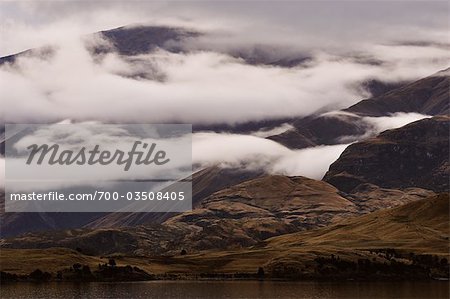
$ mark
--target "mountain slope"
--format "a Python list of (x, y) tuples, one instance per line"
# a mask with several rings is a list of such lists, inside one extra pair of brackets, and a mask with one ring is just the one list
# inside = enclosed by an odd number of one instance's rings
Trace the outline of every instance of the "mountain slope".
[(334, 113), (326, 113), (316, 116), (310, 116), (296, 120), (292, 124), (295, 128), (281, 134), (268, 137), (269, 138), (291, 148), (303, 148), (315, 145), (329, 145), (342, 143), (342, 138), (352, 136), (354, 140), (362, 136), (366, 137), (366, 133), (372, 130), (372, 125), (364, 120), (365, 116), (377, 117), (382, 116), (388, 116), (394, 113), (403, 112), (407, 113), (411, 112), (429, 115), (449, 115), (450, 95), (448, 91), (450, 86), (449, 68), (426, 78), (398, 87), (383, 94), (369, 99), (363, 100), (348, 108)]
[[(7, 239), (8, 247), (23, 248), (68, 247), (74, 249), (76, 245), (86, 251), (101, 254), (116, 252), (126, 253), (150, 252), (157, 254), (163, 251), (167, 253), (184, 249), (191, 251), (211, 249), (239, 248), (254, 245), (267, 238), (281, 234), (323, 226), (348, 216), (357, 214), (358, 210), (355, 204), (339, 195), (336, 188), (324, 182), (301, 177), (263, 176), (223, 189), (198, 202), (195, 209), (173, 216), (161, 224), (148, 223), (144, 226), (130, 227), (117, 226), (112, 229), (103, 229), (108, 226), (101, 222), (92, 229), (83, 229), (44, 233), (29, 233), (19, 237)], [(137, 216), (143, 217), (154, 217), (153, 212)], [(113, 216), (122, 216), (122, 213), (118, 213)], [(125, 214), (124, 219), (129, 220)], [(94, 248), (91, 244), (97, 244)]]
[[(198, 37), (201, 33), (177, 28), (154, 26), (125, 26), (114, 29), (103, 31), (99, 33), (113, 44), (118, 53), (129, 56), (148, 53), (158, 48), (166, 49), (172, 52), (181, 52), (181, 42), (186, 39)], [(101, 49), (96, 49), (97, 51), (101, 51)]]
[[(122, 55), (129, 56), (147, 53), (159, 48), (174, 52), (180, 52), (182, 43), (185, 39), (198, 37), (201, 33), (178, 28), (158, 26), (126, 26), (104, 31), (93, 34), (104, 38), (112, 44), (113, 49), (103, 45), (96, 45), (93, 47), (89, 44), (86, 45), (93, 55), (109, 52), (113, 50)], [(40, 48), (31, 49), (3, 57), (0, 57), (0, 65), (7, 63), (14, 63), (18, 58), (23, 56), (44, 57), (51, 57), (55, 49), (51, 44)]]
[(400, 128), (386, 131), (373, 138), (350, 145), (330, 167), (323, 179), (344, 192), (349, 192), (362, 183), (370, 183), (387, 188), (399, 188), (418, 187), (440, 192), (448, 192), (450, 168), (449, 161), (449, 144), (450, 116), (438, 116), (417, 121)]
[(433, 197), (409, 203), (405, 205), (391, 209), (382, 210), (365, 215), (344, 220), (335, 225), (315, 230), (276, 237), (267, 241), (267, 247), (324, 246), (331, 246), (335, 247), (360, 249), (385, 248), (395, 248), (427, 253), (448, 255), (449, 246), (448, 242), (449, 232), (449, 195), (444, 193)]
[(429, 115), (448, 115), (450, 112), (449, 103), (450, 68), (433, 75), (406, 85), (377, 97), (361, 101), (354, 105), (344, 110), (349, 112), (356, 113), (360, 115), (375, 116), (383, 116), (398, 112), (414, 112)]
[[(4, 193), (0, 192), (0, 237), (9, 237), (29, 232), (56, 230), (85, 227), (86, 228), (103, 228), (127, 226), (134, 226), (148, 223), (156, 224), (160, 223), (180, 213), (169, 212), (141, 213), (4, 213)], [(263, 173), (258, 171), (250, 171), (238, 169), (225, 169), (215, 166), (200, 170), (192, 175), (192, 182), (193, 208), (197, 207), (203, 199), (220, 190), (263, 175)]]
[(411, 277), (428, 278), (432, 275), (448, 277), (449, 269), (448, 261), (440, 258), (449, 256), (449, 193), (442, 194), (406, 204), (392, 209), (388, 209), (357, 217), (349, 218), (327, 227), (270, 238), (254, 247), (225, 252), (207, 252), (186, 257), (186, 259), (209, 261), (214, 260), (218, 266), (208, 268), (214, 272), (252, 272), (259, 267), (263, 267), (268, 276), (300, 279), (325, 277), (366, 279), (370, 276), (377, 277), (396, 277), (404, 279)]
[[(221, 190), (198, 202), (194, 210), (175, 215), (163, 215), (170, 218), (161, 218), (156, 222), (154, 217), (162, 216), (152, 213), (123, 214), (123, 213), (110, 214), (113, 218), (105, 218), (89, 228), (28, 233), (18, 237), (3, 239), (1, 247), (16, 248), (37, 248), (66, 247), (80, 250), (85, 253), (102, 255), (115, 253), (137, 255), (147, 254), (156, 255), (166, 255), (177, 254), (183, 249), (193, 252), (204, 250), (226, 250), (251, 246), (274, 236), (326, 226), (346, 218), (380, 209), (396, 206), (432, 195), (432, 192), (415, 188), (400, 190), (383, 189), (375, 186), (366, 186), (345, 198), (332, 186), (324, 182), (301, 177), (263, 176)], [(130, 220), (145, 220), (144, 225), (130, 226)], [(123, 225), (109, 225), (115, 221)]]
[(362, 121), (359, 115), (340, 112), (336, 113), (327, 113), (317, 116), (310, 116), (299, 119), (293, 122), (294, 129), (289, 130), (281, 134), (267, 137), (290, 148), (294, 148), (298, 149), (303, 148), (320, 145), (330, 145), (342, 143), (339, 138), (346, 136), (362, 136), (370, 129), (370, 125)]
[(190, 212), (186, 212), (167, 220), (164, 224), (170, 227), (188, 228), (192, 233), (186, 236), (185, 246), (197, 249), (224, 248), (247, 246), (252, 245), (271, 236), (322, 226), (347, 216), (357, 214), (357, 207), (351, 202), (339, 195), (337, 189), (326, 183), (302, 177), (266, 176), (242, 183), (215, 193), (203, 201), (199, 207)]
[[(192, 175), (192, 204), (193, 208), (197, 208), (203, 200), (215, 192), (253, 178), (263, 175), (263, 173), (259, 171), (252, 171), (230, 168), (221, 168), (217, 166), (212, 166), (196, 172)], [(89, 228), (102, 228), (128, 226), (133, 226), (152, 223), (160, 223), (180, 213), (169, 212), (163, 213), (161, 212), (155, 213), (108, 213), (103, 216), (92, 221), (83, 226)]]
[[(396, 208), (378, 211), (367, 215), (346, 219), (334, 225), (313, 230), (288, 234), (272, 238), (248, 248), (237, 248), (233, 250), (210, 250), (182, 255), (156, 256), (150, 252), (141, 251), (138, 256), (127, 254), (115, 255), (116, 262), (120, 265), (136, 265), (150, 273), (168, 273), (194, 278), (199, 275), (203, 277), (237, 278), (254, 277), (259, 267), (263, 268), (267, 278), (309, 279), (313, 278), (370, 279), (374, 278), (393, 279), (405, 279), (414, 278), (427, 279), (431, 277), (448, 277), (448, 264), (449, 248), (449, 194), (441, 194), (429, 198), (413, 202)], [(1, 248), (7, 255), (2, 257), (1, 269), (19, 273), (29, 273), (39, 265), (42, 270), (59, 270), (47, 262), (48, 258), (57, 261), (60, 267), (69, 267), (76, 261), (72, 259), (65, 264), (60, 253), (67, 253), (68, 249), (48, 250), (10, 249)], [(79, 260), (96, 257), (78, 254)], [(47, 257), (38, 259), (34, 258), (36, 254)], [(26, 255), (33, 250), (33, 258)], [(23, 262), (28, 260), (33, 261), (32, 265)], [(152, 236), (148, 234), (148, 240), (152, 240)], [(99, 240), (98, 247), (104, 244)]]

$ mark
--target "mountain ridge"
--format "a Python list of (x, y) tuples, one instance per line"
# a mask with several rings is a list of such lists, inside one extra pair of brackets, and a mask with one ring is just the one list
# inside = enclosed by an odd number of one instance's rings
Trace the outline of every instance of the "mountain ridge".
[(283, 133), (267, 137), (290, 148), (298, 149), (311, 146), (340, 144), (343, 137), (353, 137), (351, 141), (355, 141), (362, 137), (367, 138), (366, 133), (373, 129), (371, 124), (365, 121), (363, 117), (372, 117), (389, 116), (395, 113), (411, 113), (411, 112), (434, 116), (437, 115), (449, 115), (450, 96), (448, 92), (450, 85), (449, 68), (435, 74), (408, 84), (396, 88), (376, 97), (363, 100), (345, 109), (331, 113), (326, 113), (316, 116), (309, 116), (295, 120), (292, 124), (294, 128)]
[(449, 155), (450, 116), (436, 116), (411, 123), (400, 128), (384, 131), (377, 136), (360, 142), (354, 143), (347, 147), (341, 155), (330, 167), (323, 179), (345, 192), (350, 192), (360, 184), (367, 183), (372, 183), (381, 187), (390, 188), (399, 188), (418, 187), (440, 192), (448, 192), (450, 167), (448, 159)]

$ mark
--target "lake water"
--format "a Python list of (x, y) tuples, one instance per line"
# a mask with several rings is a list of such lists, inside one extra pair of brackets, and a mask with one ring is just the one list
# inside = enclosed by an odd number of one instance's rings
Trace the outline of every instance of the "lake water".
[(333, 282), (269, 282), (247, 281), (222, 281), (218, 282), (204, 281), (152, 281), (150, 282), (96, 283), (76, 283), (58, 282), (43, 284), (26, 283), (12, 284), (5, 284), (1, 286), (1, 298), (41, 298), (45, 299), (56, 298), (60, 299), (81, 298), (194, 298), (202, 299), (225, 298), (273, 298), (344, 299), (362, 298), (385, 299), (389, 298), (404, 299), (418, 298), (422, 299), (449, 298), (449, 282)]

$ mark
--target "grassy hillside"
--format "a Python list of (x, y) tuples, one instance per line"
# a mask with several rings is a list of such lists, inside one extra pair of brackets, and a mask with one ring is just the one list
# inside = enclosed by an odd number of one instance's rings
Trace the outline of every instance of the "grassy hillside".
[(387, 247), (424, 253), (448, 255), (449, 245), (449, 194), (440, 194), (429, 199), (413, 202), (396, 208), (383, 210), (366, 215), (345, 220), (337, 224), (317, 230), (280, 236), (268, 240), (266, 247), (326, 247), (362, 249), (383, 248)]
[[(372, 275), (391, 276), (399, 278), (416, 277), (443, 276), (448, 269), (448, 262), (444, 259), (449, 257), (449, 194), (441, 194), (427, 199), (417, 201), (396, 208), (384, 210), (345, 220), (328, 227), (271, 238), (253, 247), (233, 250), (210, 250), (192, 254), (169, 256), (140, 256), (112, 255), (120, 266), (130, 265), (136, 266), (152, 274), (163, 274), (178, 275), (179, 278), (204, 276), (213, 277), (231, 277), (237, 273), (254, 275), (259, 267), (263, 268), (267, 277), (309, 278), (328, 277), (330, 272), (334, 275), (358, 275), (363, 276)], [(105, 258), (83, 255), (72, 250), (51, 248), (37, 250), (21, 249), (1, 249), (1, 270), (16, 273), (28, 273), (37, 268), (53, 272), (60, 268), (69, 267), (76, 262), (93, 266), (105, 262)]]

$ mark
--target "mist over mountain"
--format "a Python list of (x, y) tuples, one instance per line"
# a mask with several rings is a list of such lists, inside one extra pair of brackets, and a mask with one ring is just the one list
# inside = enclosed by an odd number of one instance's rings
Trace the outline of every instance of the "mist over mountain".
[[(0, 58), (2, 82), (11, 90), (4, 98), (6, 110), (2, 117), (9, 122), (25, 121), (54, 122), (69, 119), (77, 121), (96, 120), (110, 122), (150, 121), (155, 122), (190, 122), (199, 130), (229, 131), (246, 133), (265, 127), (273, 127), (287, 121), (292, 122), (300, 118), (351, 106), (364, 97), (380, 95), (441, 69), (448, 59), (448, 51), (433, 44), (415, 45), (376, 45), (379, 51), (364, 47), (352, 52), (329, 49), (309, 50), (298, 47), (288, 51), (279, 51), (280, 45), (265, 43), (251, 43), (236, 49), (213, 47), (201, 39), (220, 38), (220, 31), (195, 29), (181, 26), (152, 26), (136, 24), (55, 41), (21, 53)], [(429, 110), (396, 107), (373, 115), (379, 116), (400, 111), (426, 114)], [(403, 56), (398, 53), (402, 49), (409, 50), (417, 55)], [(105, 94), (103, 86), (109, 86), (110, 92)], [(437, 107), (429, 112), (438, 114), (439, 102)], [(51, 81), (52, 77), (58, 77), (58, 81)], [(199, 113), (205, 109), (210, 113)], [(197, 90), (196, 97), (190, 96)], [(20, 116), (13, 111), (21, 111)]]
[(379, 96), (364, 100), (340, 111), (302, 118), (291, 122), (294, 128), (278, 135), (267, 137), (292, 148), (302, 148), (317, 145), (326, 145), (342, 143), (346, 140), (352, 141), (368, 137), (377, 133), (377, 117), (389, 124), (389, 116), (394, 120), (396, 116), (400, 119), (410, 113), (416, 113), (424, 115), (449, 115), (450, 96), (448, 92), (450, 84), (449, 68), (422, 79), (393, 89)]
[[(374, 80), (361, 83), (360, 87), (377, 95), (370, 99), (361, 101), (347, 109), (310, 115), (302, 118), (292, 117), (275, 119), (271, 116), (266, 119), (235, 124), (194, 124), (194, 131), (214, 130), (220, 134), (205, 138), (206, 144), (222, 143), (223, 149), (228, 154), (222, 158), (220, 152), (210, 147), (197, 147), (199, 157), (208, 151), (210, 159), (195, 161), (207, 167), (205, 174), (209, 173), (207, 183), (194, 183), (194, 190), (199, 190), (199, 196), (194, 195), (194, 200), (199, 202), (214, 192), (266, 173), (294, 175), (306, 175), (320, 178), (325, 172), (329, 164), (323, 164), (323, 173), (311, 172), (308, 167), (317, 169), (317, 161), (323, 161), (325, 151), (317, 147), (317, 154), (313, 154), (318, 145), (337, 145), (365, 139), (385, 129), (396, 127), (427, 116), (421, 114), (445, 114), (448, 109), (448, 95), (445, 91), (448, 87), (448, 69), (410, 84), (404, 82), (392, 83)], [(138, 56), (150, 52), (166, 51), (178, 55), (190, 55), (190, 51), (182, 44), (200, 37), (202, 33), (177, 28), (132, 26), (119, 28), (98, 33), (93, 41), (89, 38), (82, 43), (87, 55), (95, 60), (105, 60), (110, 55), (116, 53), (131, 65), (139, 65), (142, 61)], [(160, 223), (175, 215), (169, 213), (165, 214), (150, 214), (142, 215), (138, 214), (125, 215), (109, 214), (90, 215), (86, 218), (81, 217), (68, 222), (64, 220), (66, 228), (87, 226), (95, 228), (124, 225), (136, 225), (144, 223)], [(15, 225), (22, 217), (10, 215), (3, 220), (3, 236), (25, 232), (30, 228), (44, 230), (61, 226), (59, 219), (66, 219), (64, 214), (55, 218), (49, 215), (35, 215), (34, 222), (41, 224), (19, 226)], [(13, 57), (8, 57), (2, 62), (8, 73), (17, 67), (23, 68), (21, 55), (26, 61), (36, 55), (45, 65), (54, 59), (57, 51), (47, 48), (40, 50), (31, 50)], [(161, 80), (161, 84), (168, 80), (154, 63), (160, 59), (156, 56), (150, 60), (149, 68), (139, 68), (130, 73), (118, 73), (119, 78), (126, 77), (130, 80), (149, 82)], [(273, 163), (268, 160), (258, 164), (247, 158), (248, 154), (236, 149), (246, 139), (245, 151), (256, 149), (252, 156), (273, 154), (276, 148), (281, 158)], [(244, 63), (257, 67), (264, 65), (269, 68), (293, 68), (282, 64), (276, 65), (261, 56), (259, 62), (253, 58), (248, 62), (245, 57), (240, 57)], [(289, 125), (282, 134), (268, 136), (268, 140), (275, 141), (262, 146), (265, 137), (258, 132), (277, 130), (287, 124)], [(230, 160), (234, 169), (215, 171), (209, 171), (209, 166)], [(330, 148), (331, 157), (329, 163), (333, 162), (346, 146), (341, 146), (335, 149)], [(297, 148), (312, 148), (311, 154), (296, 152)], [(252, 165), (241, 174), (237, 165)], [(416, 186), (412, 184), (398, 187), (431, 187), (426, 185)], [(298, 71), (308, 70), (311, 66), (299, 66)], [(252, 136), (226, 135), (231, 133), (256, 135)], [(278, 143), (295, 150), (280, 148)], [(311, 166), (304, 165), (303, 161), (309, 161)], [(233, 145), (235, 149), (230, 151), (229, 145)], [(369, 179), (365, 182), (378, 184)], [(381, 184), (380, 187), (392, 187)], [(216, 156), (210, 154), (217, 152)]]
[[(0, 106), (0, 246), (2, 250), (1, 277), (6, 272), (26, 274), (38, 267), (69, 280), (77, 264), (101, 270), (105, 258), (117, 260), (107, 270), (143, 271), (145, 277), (181, 278), (218, 277), (270, 279), (425, 279), (446, 277), (449, 267), (448, 261), (449, 125), (450, 45), (448, 41), (448, 3), (419, 3), (344, 2), (340, 5), (317, 2), (255, 3), (245, 2), (191, 3), (121, 2), (105, 4), (98, 2), (41, 4), (26, 2), (19, 5), (0, 2), (0, 21), (3, 47), (0, 51)], [(20, 138), (21, 132), (5, 132), (5, 123), (93, 123), (105, 124), (192, 123), (192, 196), (192, 210), (183, 212), (133, 213), (5, 213), (5, 143)], [(114, 141), (114, 132), (96, 132), (95, 136)]]

